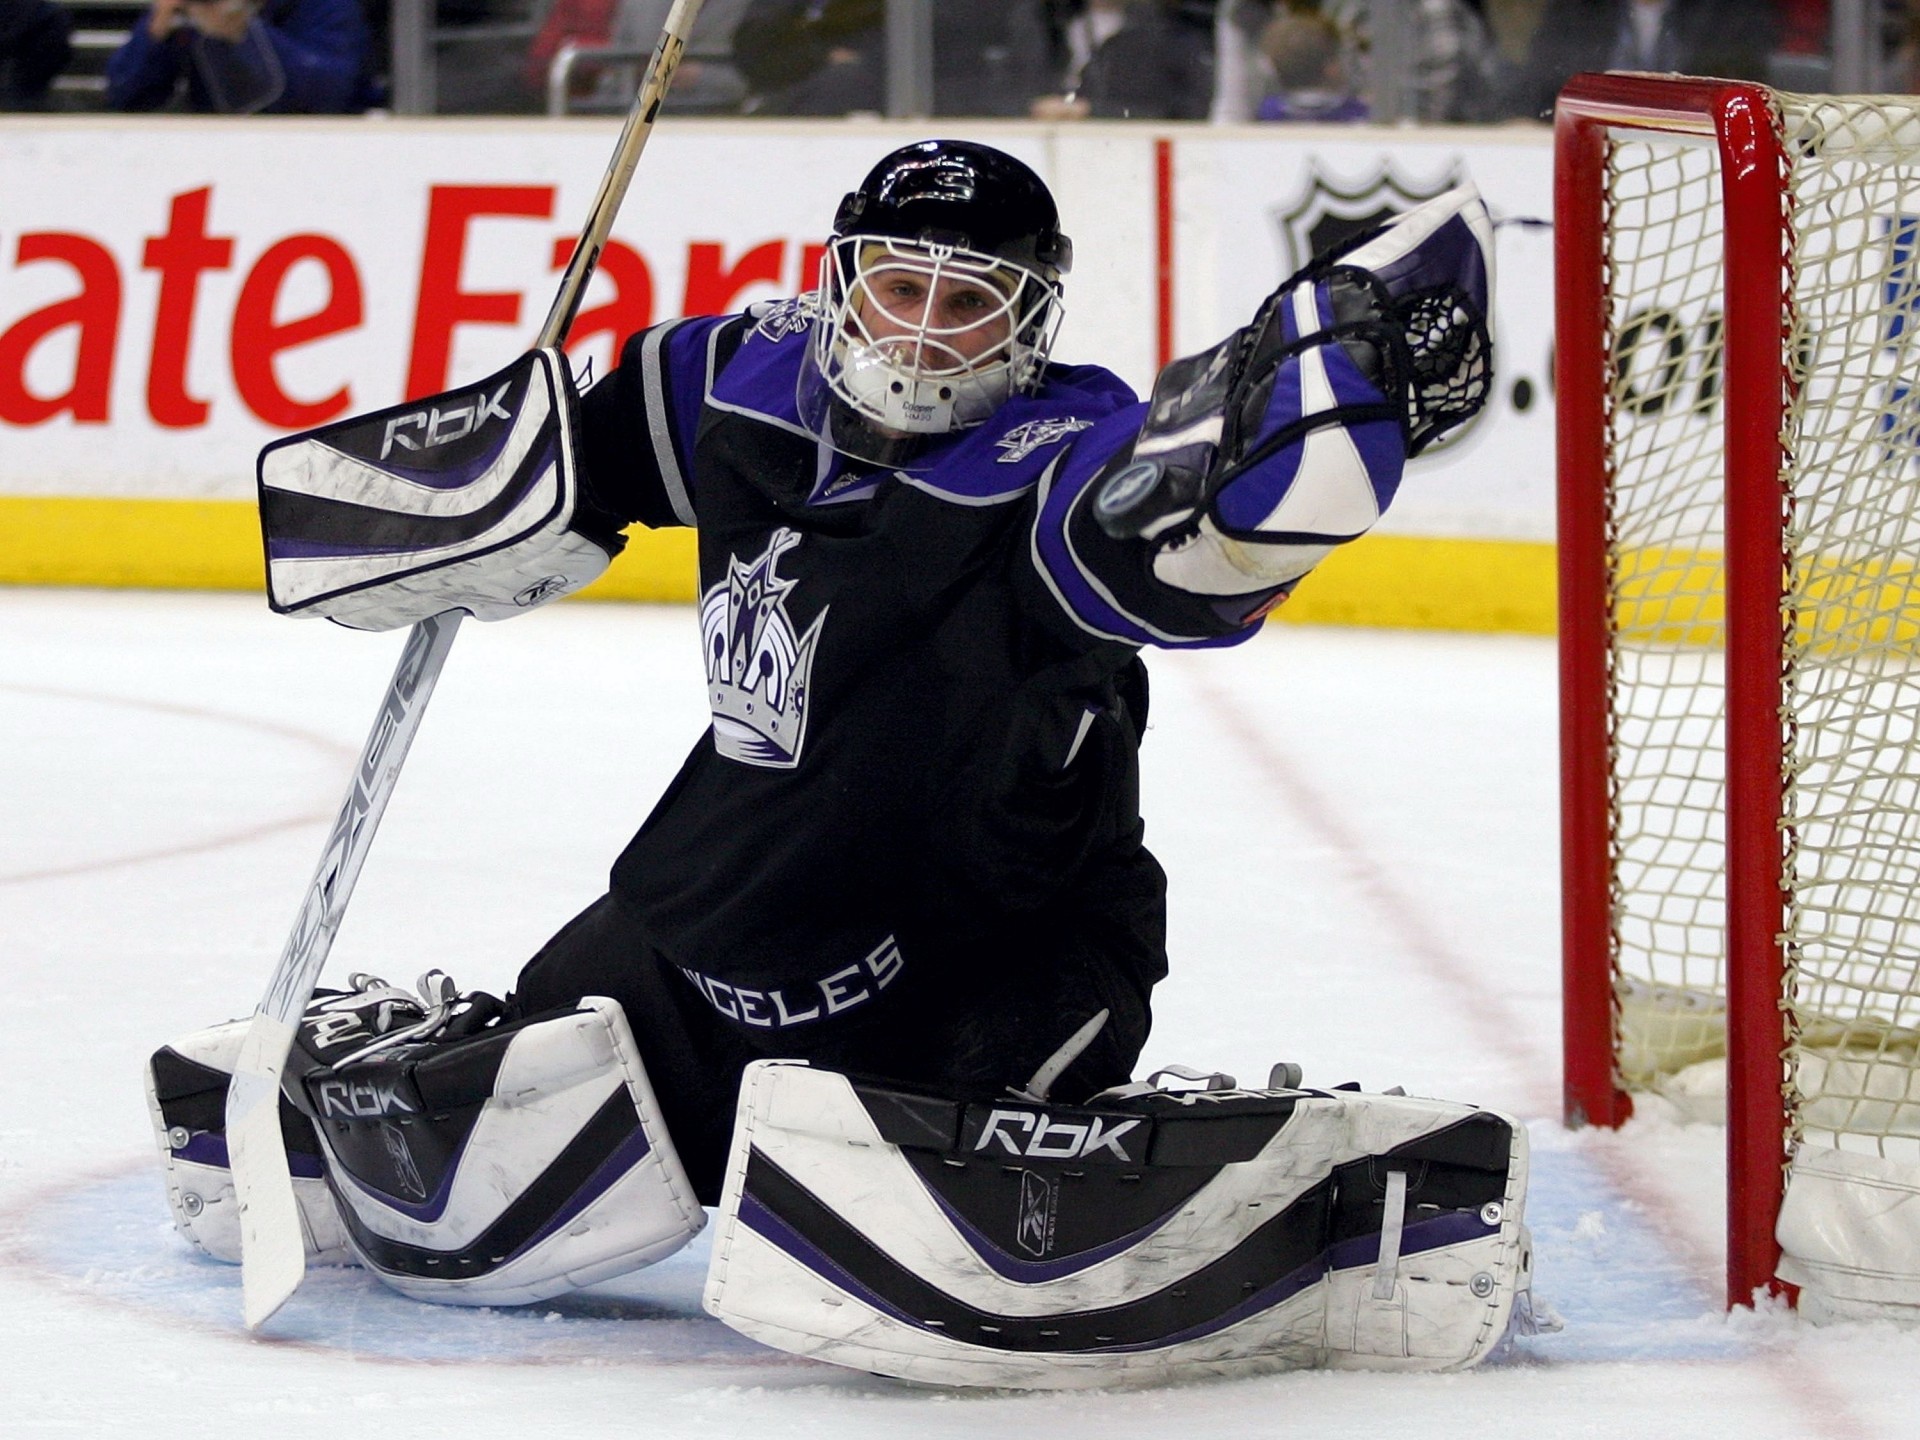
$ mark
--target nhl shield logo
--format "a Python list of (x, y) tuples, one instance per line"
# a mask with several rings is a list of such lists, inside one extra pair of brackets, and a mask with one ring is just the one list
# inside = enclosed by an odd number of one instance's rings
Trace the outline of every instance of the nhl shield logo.
[(1426, 183), (1405, 181), (1386, 163), (1369, 178), (1352, 181), (1328, 175), (1317, 161), (1310, 164), (1303, 193), (1270, 212), (1278, 228), (1285, 274), (1292, 274), (1318, 255), (1349, 238), (1384, 223), (1464, 182), (1466, 176), (1458, 161), (1439, 179)]
[[(1276, 224), (1285, 273), (1291, 275), (1342, 242), (1375, 228), (1467, 181), (1465, 167), (1456, 157), (1444, 172), (1429, 181), (1408, 181), (1384, 161), (1370, 177), (1353, 180), (1329, 175), (1317, 161), (1310, 163), (1303, 192), (1270, 212)], [(1432, 454), (1455, 444), (1478, 428), (1486, 413), (1484, 409), (1434, 443), (1425, 453)]]

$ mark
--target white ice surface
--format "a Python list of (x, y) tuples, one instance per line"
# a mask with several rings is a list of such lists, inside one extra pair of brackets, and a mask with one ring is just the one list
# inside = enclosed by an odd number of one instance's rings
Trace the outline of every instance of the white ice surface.
[[(1071, 1397), (935, 1393), (758, 1349), (699, 1311), (704, 1245), (614, 1288), (525, 1311), (463, 1312), (407, 1303), (353, 1270), (318, 1271), (260, 1339), (241, 1330), (237, 1271), (194, 1258), (168, 1227), (137, 1077), (145, 1054), (172, 1036), (251, 1009), (273, 963), (399, 643), (270, 616), (256, 598), (14, 590), (0, 603), (0, 1435), (609, 1437), (1207, 1437), (1899, 1437), (1920, 1435), (1920, 1336), (1868, 1325), (1816, 1330), (1781, 1312), (1722, 1314), (1718, 1132), (1642, 1116), (1617, 1136), (1559, 1127), (1553, 654), (1544, 640), (1277, 629), (1236, 653), (1153, 657), (1154, 717), (1144, 759), (1149, 839), (1172, 875), (1172, 973), (1145, 1062), (1186, 1061), (1260, 1080), (1274, 1059), (1300, 1060), (1312, 1082), (1355, 1080), (1505, 1107), (1531, 1124), (1539, 1292), (1568, 1322), (1500, 1364), (1454, 1378), (1311, 1374)], [(469, 986), (507, 988), (521, 960), (603, 886), (606, 867), (705, 724), (693, 616), (685, 609), (565, 605), (505, 626), (465, 626), (344, 926), (329, 974), (365, 967), (401, 979), (440, 964)]]

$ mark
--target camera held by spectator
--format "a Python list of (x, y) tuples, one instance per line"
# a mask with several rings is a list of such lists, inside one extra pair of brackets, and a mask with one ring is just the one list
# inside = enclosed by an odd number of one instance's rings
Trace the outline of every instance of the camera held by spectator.
[(108, 62), (107, 104), (121, 110), (155, 110), (170, 104), (184, 80), (188, 109), (205, 112), (247, 114), (260, 112), (341, 113), (365, 109), (372, 97), (367, 71), (369, 39), (357, 0), (156, 0)]

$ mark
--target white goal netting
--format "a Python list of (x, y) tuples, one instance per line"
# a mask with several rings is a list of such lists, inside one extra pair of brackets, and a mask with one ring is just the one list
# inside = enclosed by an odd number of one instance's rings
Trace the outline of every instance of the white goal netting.
[(1920, 102), (1782, 97), (1792, 254), (1785, 257), (1787, 398), (1724, 393), (1722, 208), (1716, 151), (1706, 140), (1613, 131), (1607, 173), (1610, 512), (1608, 542), (1615, 633), (1610, 676), (1619, 1067), (1627, 1087), (1693, 1095), (1724, 1056), (1725, 754), (1723, 406), (1750, 407), (1757, 424), (1778, 415), (1788, 458), (1780, 498), (1788, 521), (1781, 596), (1786, 649), (1783, 730), (1786, 944), (1791, 969), (1782, 1026), (1796, 1134), (1816, 1144), (1920, 1160), (1920, 589), (1913, 576), (1920, 559)]

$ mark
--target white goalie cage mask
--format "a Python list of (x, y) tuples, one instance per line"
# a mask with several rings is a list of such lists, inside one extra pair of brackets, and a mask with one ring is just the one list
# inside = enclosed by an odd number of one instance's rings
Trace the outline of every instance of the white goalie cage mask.
[(1036, 390), (1061, 320), (1061, 287), (1023, 265), (962, 246), (855, 233), (834, 239), (822, 260), (810, 372), (803, 380), (800, 401), (803, 420), (819, 434), (832, 435), (827, 412), (834, 399), (885, 436), (934, 436), (980, 424), (1013, 394)]

